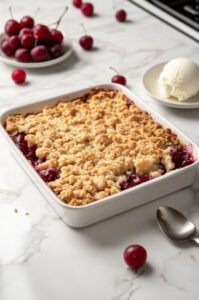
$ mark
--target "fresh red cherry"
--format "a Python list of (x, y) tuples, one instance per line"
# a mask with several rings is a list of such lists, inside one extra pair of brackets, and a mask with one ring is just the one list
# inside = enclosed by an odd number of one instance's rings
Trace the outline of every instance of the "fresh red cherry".
[(116, 69), (115, 69), (111, 67), (110, 69), (114, 70), (114, 71), (118, 74), (112, 77), (112, 82), (115, 83), (120, 84), (125, 86), (126, 84), (126, 78), (124, 76), (120, 75), (119, 74)]
[(20, 37), (26, 34), (32, 34), (33, 36), (33, 30), (29, 28), (22, 28), (19, 33), (19, 37)]
[(23, 62), (29, 62), (31, 60), (30, 53), (27, 49), (22, 48), (18, 48), (20, 49), (17, 49), (15, 53), (15, 57), (18, 61)]
[(26, 78), (26, 72), (22, 69), (16, 69), (12, 72), (11, 76), (13, 80), (16, 84), (21, 84), (25, 82)]
[(79, 41), (80, 44), (82, 48), (84, 48), (86, 50), (91, 50), (93, 46), (93, 38), (91, 36), (87, 35), (83, 36), (82, 36)]
[(120, 75), (116, 75), (112, 77), (112, 82), (115, 83), (120, 84), (125, 86), (126, 84), (126, 80), (124, 76)]
[(81, 10), (84, 15), (88, 17), (93, 16), (94, 12), (94, 8), (92, 3), (86, 2), (87, 3), (83, 3), (81, 6)]
[(19, 33), (20, 29), (20, 25), (16, 20), (12, 19), (11, 19), (7, 21), (5, 25), (5, 31), (9, 36), (16, 35)]
[(124, 10), (120, 10), (118, 11), (117, 11), (115, 16), (118, 21), (120, 22), (124, 22), (126, 19), (126, 11)]
[(35, 41), (35, 37), (31, 34), (25, 34), (21, 36), (21, 44), (23, 48), (25, 48), (30, 49), (34, 47)]
[(124, 259), (127, 265), (135, 269), (139, 268), (140, 267), (145, 264), (147, 257), (147, 253), (144, 247), (143, 247), (139, 245), (131, 245), (125, 249), (124, 254)]
[(52, 40), (54, 43), (55, 44), (61, 44), (63, 40), (63, 34), (61, 33), (62, 32), (56, 29), (52, 29), (50, 32)]
[(1, 44), (1, 48), (4, 54), (8, 55), (6, 56), (11, 56), (13, 55), (15, 50), (14, 49), (14, 48), (10, 46), (9, 41), (10, 40), (4, 40)]
[(38, 62), (44, 61), (48, 60), (49, 56), (48, 51), (46, 47), (47, 46), (41, 45), (34, 47), (31, 51), (31, 56), (33, 60), (33, 61)]
[(49, 51), (53, 58), (56, 58), (62, 55), (63, 53), (63, 49), (61, 45), (60, 44), (56, 44), (50, 48)]
[(50, 34), (49, 28), (47, 26), (40, 24), (39, 24), (35, 26), (33, 30), (35, 38), (37, 38), (41, 41), (45, 41), (49, 38)]
[(72, 4), (73, 2), (73, 4), (76, 8), (80, 8), (82, 4), (82, 0), (73, 0)]
[(55, 43), (55, 42), (52, 36), (51, 37), (51, 33), (50, 35), (46, 41), (42, 43), (44, 44), (48, 47), (50, 47), (54, 45)]
[(33, 28), (34, 24), (34, 19), (32, 17), (28, 16), (24, 16), (20, 21), (20, 27), (23, 28)]
[(14, 36), (11, 36), (8, 40), (10, 46), (15, 50), (20, 47), (20, 40), (18, 36), (16, 35), (12, 35)]

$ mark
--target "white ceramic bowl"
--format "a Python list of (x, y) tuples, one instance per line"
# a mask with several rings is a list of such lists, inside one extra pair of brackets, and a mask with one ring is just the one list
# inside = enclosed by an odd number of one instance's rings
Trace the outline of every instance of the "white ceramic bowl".
[(158, 81), (159, 76), (163, 69), (163, 68), (167, 62), (164, 63), (158, 64), (154, 66), (153, 66), (146, 71), (143, 77), (143, 85), (147, 94), (152, 97), (161, 104), (165, 106), (176, 108), (185, 109), (192, 109), (199, 108), (199, 93), (196, 95), (190, 98), (185, 101), (181, 102), (177, 100), (171, 98), (167, 98), (163, 96), (159, 88)]
[(113, 195), (89, 204), (85, 206), (80, 206), (76, 207), (67, 205), (61, 201), (35, 171), (18, 148), (13, 142), (3, 126), (6, 117), (13, 114), (39, 113), (45, 105), (52, 107), (61, 101), (67, 102), (89, 93), (93, 86), (88, 88), (52, 98), (38, 101), (32, 104), (17, 107), (4, 112), (0, 117), (0, 129), (3, 133), (10, 146), (11, 151), (14, 156), (35, 185), (43, 194), (65, 223), (73, 227), (83, 227), (102, 220), (143, 204), (165, 195), (173, 192), (189, 185), (193, 182), (199, 162), (199, 151), (197, 147), (193, 142), (174, 126), (170, 124), (167, 120), (162, 117), (126, 88), (120, 85), (114, 84), (105, 84), (97, 86), (108, 90), (113, 89), (120, 89), (126, 96), (134, 101), (137, 106), (144, 110), (149, 112), (157, 122), (158, 122), (164, 127), (170, 128), (178, 135), (181, 140), (187, 144), (191, 144), (193, 149), (193, 153), (196, 160), (194, 163), (181, 169), (174, 170), (162, 176)]
[[(30, 62), (26, 63), (17, 61), (14, 57), (9, 57), (4, 54), (0, 47), (0, 60), (5, 63), (12, 66), (20, 68), (39, 68), (48, 67), (59, 63), (63, 61), (69, 57), (73, 51), (72, 44), (70, 41), (63, 41), (63, 44), (64, 54), (59, 57), (48, 61), (40, 62)], [(0, 35), (0, 42), (8, 36), (4, 33), (3, 33), (1, 34)]]

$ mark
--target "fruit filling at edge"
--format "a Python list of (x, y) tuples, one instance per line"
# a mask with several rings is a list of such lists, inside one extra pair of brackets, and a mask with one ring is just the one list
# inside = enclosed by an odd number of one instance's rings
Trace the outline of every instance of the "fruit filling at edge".
[(45, 182), (50, 182), (55, 180), (59, 178), (59, 171), (54, 168), (49, 166), (46, 169), (40, 168), (40, 165), (46, 160), (43, 158), (41, 159), (36, 156), (36, 149), (37, 149), (36, 145), (29, 147), (27, 142), (25, 139), (26, 133), (24, 132), (19, 132), (12, 136), (11, 137), (14, 142), (18, 147), (27, 159), (28, 160), (29, 160), (31, 164), (40, 176)]
[[(36, 145), (29, 147), (27, 141), (25, 140), (26, 132), (20, 132), (12, 136), (12, 139), (14, 142), (22, 152), (27, 159), (31, 162), (31, 164), (45, 182), (50, 182), (55, 180), (59, 178), (59, 171), (52, 167), (48, 167), (45, 169), (40, 168), (41, 164), (46, 161), (44, 158), (41, 159), (36, 156), (36, 149), (37, 149)], [(182, 168), (191, 164), (195, 161), (193, 156), (187, 148), (182, 146), (181, 148), (177, 149), (171, 149), (170, 152), (172, 160), (175, 165), (175, 169)], [(133, 172), (127, 176), (127, 179), (119, 183), (121, 190), (125, 190), (129, 188), (133, 187), (153, 179), (153, 177), (146, 174), (142, 175)], [(165, 171), (163, 165), (159, 167), (162, 167), (164, 175)]]

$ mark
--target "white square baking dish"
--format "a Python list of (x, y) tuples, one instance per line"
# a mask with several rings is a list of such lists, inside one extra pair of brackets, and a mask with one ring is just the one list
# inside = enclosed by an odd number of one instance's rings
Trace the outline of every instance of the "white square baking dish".
[(148, 112), (153, 116), (154, 120), (158, 122), (164, 127), (170, 128), (174, 132), (175, 132), (182, 141), (188, 145), (191, 145), (195, 161), (193, 164), (180, 169), (174, 170), (166, 174), (155, 179), (151, 180), (108, 197), (89, 204), (85, 206), (69, 206), (61, 201), (40, 177), (11, 139), (3, 126), (6, 117), (13, 114), (17, 114), (36, 113), (41, 111), (43, 107), (47, 105), (51, 107), (55, 106), (58, 102), (71, 101), (90, 92), (90, 90), (97, 86), (94, 86), (67, 94), (35, 102), (31, 104), (16, 107), (5, 112), (0, 116), (0, 128), (10, 146), (10, 150), (21, 166), (28, 175), (32, 181), (42, 193), (65, 223), (73, 227), (84, 227), (120, 213), (158, 198), (183, 188), (193, 183), (199, 161), (199, 151), (197, 146), (179, 130), (158, 114), (135, 95), (126, 88), (122, 86), (114, 84), (104, 84), (102, 85), (98, 85), (97, 87), (108, 90), (115, 89), (120, 89), (128, 98), (132, 99), (139, 108)]

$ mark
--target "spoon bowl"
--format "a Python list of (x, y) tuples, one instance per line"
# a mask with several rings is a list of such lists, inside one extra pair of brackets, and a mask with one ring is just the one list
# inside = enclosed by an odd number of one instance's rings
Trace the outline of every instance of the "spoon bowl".
[(158, 208), (157, 213), (157, 217), (158, 223), (162, 231), (171, 239), (178, 241), (184, 241), (190, 239), (194, 240), (195, 241), (197, 240), (194, 236), (196, 232), (196, 228), (192, 222), (187, 219), (184, 215), (175, 209), (171, 207), (163, 207), (163, 206)]

